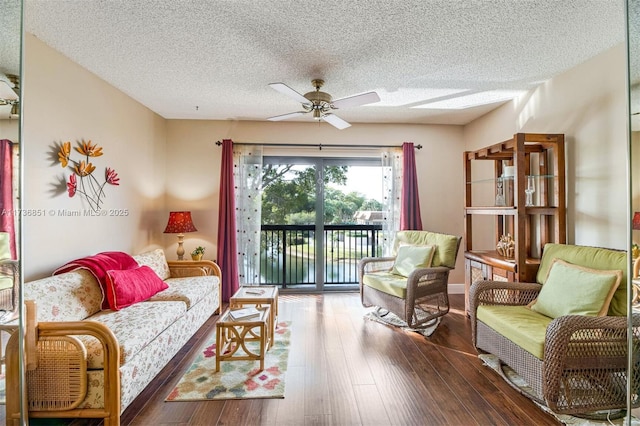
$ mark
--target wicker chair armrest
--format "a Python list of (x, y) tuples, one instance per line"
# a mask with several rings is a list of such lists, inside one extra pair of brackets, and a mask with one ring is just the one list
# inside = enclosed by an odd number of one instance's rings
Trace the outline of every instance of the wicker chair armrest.
[(17, 317), (18, 300), (19, 294), (20, 278), (19, 273), (20, 265), (18, 260), (0, 260), (0, 276), (12, 277), (13, 283), (12, 287), (7, 288), (0, 290), (0, 311), (5, 311), (5, 313), (0, 316), (0, 323), (5, 323), (10, 321)]
[(389, 271), (393, 266), (394, 260), (395, 262), (395, 257), (365, 257), (360, 260), (358, 264), (358, 270), (360, 279), (366, 273), (382, 271)]
[(174, 278), (198, 276), (217, 276), (221, 279), (221, 271), (218, 265), (214, 262), (210, 260), (202, 260), (198, 261), (167, 261), (171, 273), (171, 277)]
[[(628, 352), (627, 331), (628, 325), (626, 317), (610, 316), (603, 316), (599, 317), (578, 315), (567, 315), (555, 319), (548, 325), (546, 333), (543, 372), (543, 396), (553, 411), (563, 409), (557, 405), (563, 403), (560, 394), (571, 394), (572, 390), (571, 385), (572, 381), (565, 378), (565, 374), (582, 374), (586, 377), (605, 377), (606, 372), (615, 371), (625, 372), (628, 364), (627, 357)], [(633, 314), (633, 333), (636, 338), (640, 335), (640, 315)], [(634, 375), (635, 389), (637, 389), (640, 378)], [(576, 390), (584, 385), (577, 383)]]
[(475, 312), (478, 306), (485, 304), (492, 305), (527, 305), (536, 298), (542, 286), (537, 283), (514, 282), (496, 281), (477, 281), (470, 287), (470, 297), (469, 297), (471, 312)]
[(19, 272), (19, 261), (15, 260), (5, 259), (7, 260), (0, 260), (0, 274), (5, 275), (9, 275), (14, 276), (18, 274)]
[(420, 268), (413, 270), (407, 278), (407, 299), (412, 299), (419, 295), (421, 288), (428, 287), (437, 287), (446, 286), (448, 282), (448, 276), (451, 269), (447, 267), (440, 266), (438, 267)]

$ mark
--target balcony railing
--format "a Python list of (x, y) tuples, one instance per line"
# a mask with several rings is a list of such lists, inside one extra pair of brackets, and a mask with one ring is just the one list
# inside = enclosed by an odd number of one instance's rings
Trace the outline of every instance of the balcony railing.
[[(324, 225), (324, 229), (322, 241), (317, 241), (314, 225), (262, 225), (261, 230), (261, 284), (281, 285), (283, 288), (304, 285), (316, 285), (318, 278), (323, 279), (325, 286), (358, 284), (357, 265), (359, 260), (364, 257), (381, 255), (382, 225), (374, 225)], [(321, 242), (323, 248), (321, 252), (323, 260), (321, 265), (322, 275), (317, 274), (317, 259)]]

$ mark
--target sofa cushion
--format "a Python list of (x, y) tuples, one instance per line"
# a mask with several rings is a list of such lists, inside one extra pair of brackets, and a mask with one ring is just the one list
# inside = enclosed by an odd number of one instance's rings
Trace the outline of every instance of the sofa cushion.
[(142, 266), (134, 269), (124, 270), (115, 270), (107, 271), (106, 288), (109, 305), (112, 310), (119, 310), (139, 302), (146, 300), (157, 293), (168, 288), (168, 286), (149, 266)]
[(216, 276), (196, 276), (194, 277), (169, 278), (165, 282), (168, 288), (154, 295), (148, 301), (181, 301), (187, 304), (187, 310), (211, 293), (218, 294), (219, 278)]
[(530, 304), (531, 309), (548, 317), (555, 318), (565, 315), (578, 315), (601, 316), (606, 315), (610, 302), (622, 276), (622, 271), (616, 270), (609, 271), (593, 269), (571, 264), (559, 259), (554, 259), (547, 278), (536, 300)]
[(107, 271), (112, 270), (122, 270), (135, 268), (139, 266), (132, 256), (126, 253), (118, 251), (107, 251), (98, 253), (94, 255), (88, 256), (71, 261), (56, 269), (52, 275), (57, 275), (81, 269), (86, 269), (95, 277), (100, 287), (103, 294), (102, 305), (102, 309), (109, 309), (109, 305), (105, 288), (106, 282)]
[(477, 307), (477, 319), (534, 356), (540, 359), (544, 359), (544, 346), (547, 327), (552, 319), (534, 311), (525, 306), (481, 305)]
[(456, 258), (460, 238), (456, 236), (427, 231), (420, 231), (406, 230), (397, 232), (394, 241), (393, 253), (395, 254), (401, 244), (426, 245), (434, 245), (437, 247), (435, 251), (431, 266), (443, 266), (451, 268), (455, 268)]
[(537, 275), (537, 283), (544, 284), (552, 264), (553, 259), (558, 258), (575, 265), (585, 266), (593, 269), (610, 270), (621, 270), (623, 275), (620, 284), (614, 294), (609, 307), (608, 315), (623, 316), (627, 316), (627, 253), (624, 251), (594, 247), (563, 244), (548, 243), (544, 247), (543, 253)]
[(396, 297), (405, 299), (406, 295), (407, 278), (399, 275), (393, 274), (390, 272), (371, 272), (363, 275), (363, 284)]
[(37, 311), (38, 321), (80, 321), (100, 311), (102, 299), (102, 292), (94, 276), (88, 270), (80, 269), (75, 271), (23, 283), (24, 295), (24, 300), (35, 300), (37, 304)]
[(133, 256), (140, 266), (148, 266), (163, 280), (167, 279), (171, 276), (169, 267), (167, 262), (166, 257), (162, 249), (153, 250), (138, 254)]
[(431, 245), (420, 246), (414, 245), (402, 245), (398, 247), (398, 251), (391, 273), (407, 277), (417, 268), (427, 268), (431, 266), (432, 261), (435, 249), (435, 246)]
[[(109, 327), (116, 337), (120, 348), (120, 354), (121, 364), (124, 364), (150, 343), (162, 332), (186, 313), (186, 305), (182, 302), (153, 302), (147, 301), (138, 303), (118, 311), (101, 311), (87, 319), (102, 323)], [(87, 350), (88, 369), (103, 369), (104, 356), (101, 344), (94, 338), (90, 336), (79, 336), (80, 340), (84, 343)]]

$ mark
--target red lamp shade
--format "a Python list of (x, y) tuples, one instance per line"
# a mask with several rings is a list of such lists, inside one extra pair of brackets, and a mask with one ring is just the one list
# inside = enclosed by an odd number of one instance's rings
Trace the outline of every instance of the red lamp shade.
[(177, 233), (196, 232), (197, 230), (193, 224), (191, 216), (191, 212), (185, 211), (180, 211), (178, 212), (170, 212), (170, 216), (164, 233)]
[(632, 221), (632, 229), (636, 230), (640, 230), (640, 212), (635, 212)]

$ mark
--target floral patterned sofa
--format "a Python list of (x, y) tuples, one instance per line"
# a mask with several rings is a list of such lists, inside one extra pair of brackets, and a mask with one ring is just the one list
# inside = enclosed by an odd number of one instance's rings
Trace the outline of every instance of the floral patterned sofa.
[[(48, 418), (104, 418), (104, 425), (117, 425), (121, 414), (213, 313), (219, 313), (221, 305), (221, 275), (219, 267), (212, 261), (167, 261), (162, 250), (158, 249), (132, 257), (141, 267), (147, 266), (160, 278), (164, 289), (147, 299), (118, 310), (104, 309), (102, 291), (94, 275), (83, 268), (38, 280), (24, 283), (24, 299), (27, 306), (25, 333), (25, 351), (29, 417)], [(19, 403), (17, 338), (12, 338), (7, 347), (7, 424), (18, 424)]]

